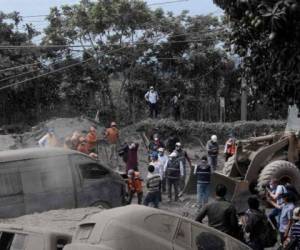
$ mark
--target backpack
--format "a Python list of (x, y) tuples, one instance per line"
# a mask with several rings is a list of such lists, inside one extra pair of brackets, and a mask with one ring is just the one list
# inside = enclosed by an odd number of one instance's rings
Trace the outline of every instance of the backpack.
[(259, 237), (265, 248), (272, 247), (277, 243), (277, 231), (270, 221), (266, 216), (264, 216), (262, 221), (262, 225), (263, 229), (262, 232)]
[(175, 179), (180, 178), (180, 167), (179, 163), (177, 159), (172, 160), (168, 161), (167, 166), (166, 173), (166, 177), (169, 178)]

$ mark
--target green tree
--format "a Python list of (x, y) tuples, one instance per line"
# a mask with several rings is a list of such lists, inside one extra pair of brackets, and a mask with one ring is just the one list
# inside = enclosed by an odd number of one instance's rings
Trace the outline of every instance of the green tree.
[(299, 102), (299, 96), (300, 90), (299, 86), (300, 72), (300, 8), (299, 1), (295, 0), (264, 0), (260, 1), (240, 0), (235, 1), (227, 0), (214, 0), (215, 3), (225, 10), (225, 19), (229, 28), (227, 44), (228, 50), (238, 54), (243, 58), (242, 69), (242, 76), (247, 79), (250, 98), (250, 108), (255, 109), (257, 104), (271, 107), (273, 117), (286, 116), (286, 104), (292, 102)]

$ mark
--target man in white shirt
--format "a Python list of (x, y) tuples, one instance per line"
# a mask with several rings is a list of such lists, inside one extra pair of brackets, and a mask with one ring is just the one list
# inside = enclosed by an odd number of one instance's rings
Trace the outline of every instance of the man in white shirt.
[(278, 179), (274, 178), (272, 179), (271, 179), (269, 188), (272, 190), (267, 189), (267, 193), (269, 198), (275, 202), (278, 206), (274, 206), (274, 207), (269, 215), (269, 219), (270, 219), (274, 226), (278, 226), (278, 221), (277, 223), (276, 217), (280, 217), (281, 212), (281, 208), (277, 208), (279, 207), (282, 206), (284, 202), (283, 197), (282, 199), (283, 194), (287, 193), (285, 186), (280, 184)]
[(158, 159), (163, 169), (162, 174), (162, 192), (166, 192), (166, 178), (165, 173), (168, 162), (168, 158), (165, 154), (164, 152), (164, 148), (159, 148), (158, 151)]
[(150, 113), (150, 117), (153, 118), (157, 118), (158, 112), (158, 105), (157, 105), (159, 98), (157, 91), (155, 91), (153, 86), (151, 86), (149, 91), (145, 94), (145, 99), (149, 105)]

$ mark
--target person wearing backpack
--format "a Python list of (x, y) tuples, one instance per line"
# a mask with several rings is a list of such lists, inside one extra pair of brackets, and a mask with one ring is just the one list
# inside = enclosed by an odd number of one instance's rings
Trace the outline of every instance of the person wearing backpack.
[(255, 197), (249, 197), (248, 200), (248, 204), (249, 208), (246, 212), (245, 215), (242, 220), (244, 228), (244, 231), (249, 234), (249, 239), (247, 243), (252, 249), (257, 250), (262, 250), (266, 247), (270, 247), (275, 245), (277, 240), (277, 235), (275, 229), (275, 237), (273, 232), (273, 240), (271, 243), (267, 243), (271, 241), (266, 238), (268, 237), (272, 237), (271, 232), (269, 232), (268, 225), (268, 220), (264, 212), (259, 209), (259, 200)]

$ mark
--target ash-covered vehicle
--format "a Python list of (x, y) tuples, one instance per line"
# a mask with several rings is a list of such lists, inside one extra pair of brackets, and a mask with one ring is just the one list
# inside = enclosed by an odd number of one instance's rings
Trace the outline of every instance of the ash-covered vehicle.
[(62, 250), (65, 245), (71, 242), (72, 236), (68, 234), (51, 231), (40, 227), (23, 227), (11, 225), (0, 224), (0, 249), (7, 250), (11, 249), (18, 250)]
[(60, 148), (51, 148), (47, 149), (33, 148), (28, 149), (14, 150), (0, 152), (0, 218), (14, 217), (35, 212), (40, 212), (54, 209), (83, 207), (92, 206), (114, 207), (123, 205), (125, 194), (125, 183), (122, 177), (117, 173), (106, 167), (89, 157), (79, 152)]
[[(290, 184), (300, 193), (300, 120), (300, 114), (298, 108), (290, 107), (286, 131), (273, 133), (272, 134), (240, 140), (236, 141), (236, 152), (225, 164), (222, 172), (215, 172), (213, 175), (213, 183), (215, 187), (219, 183), (226, 186), (228, 190), (228, 195), (227, 199), (234, 203), (239, 213), (243, 213), (247, 208), (247, 198), (257, 192), (263, 199), (265, 196), (265, 189), (269, 184), (270, 180), (274, 178), (279, 180), (283, 184)], [(192, 170), (184, 192), (189, 193), (196, 193), (196, 178)]]
[(123, 207), (107, 210), (91, 216), (80, 223), (72, 239), (72, 243), (65, 246), (64, 250), (115, 250), (119, 249), (126, 250), (138, 249), (149, 250), (157, 249), (164, 250), (180, 250), (213, 249), (236, 249), (245, 250), (250, 248), (232, 237), (207, 226), (181, 216), (157, 209), (147, 207), (138, 205), (131, 205)]

